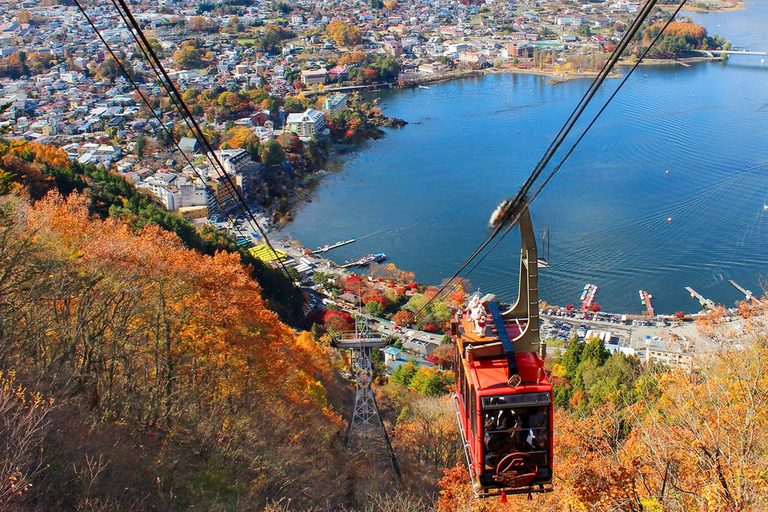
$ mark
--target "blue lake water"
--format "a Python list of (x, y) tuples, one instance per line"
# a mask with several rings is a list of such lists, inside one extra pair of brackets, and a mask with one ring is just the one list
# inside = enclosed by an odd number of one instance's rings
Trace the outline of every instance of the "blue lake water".
[[(548, 226), (551, 236), (551, 267), (540, 272), (540, 298), (559, 305), (577, 302), (586, 282), (599, 285), (596, 301), (607, 311), (641, 312), (638, 289), (652, 293), (657, 312), (698, 311), (698, 304), (683, 290), (686, 285), (726, 306), (743, 297), (727, 282), (730, 278), (757, 293), (768, 270), (768, 142), (768, 69), (757, 56), (737, 56), (724, 63), (701, 63), (690, 66), (670, 65), (639, 68), (531, 209), (536, 231)], [(589, 85), (588, 79), (548, 86), (546, 77), (513, 74), (500, 74), (381, 94), (384, 113), (412, 123), (400, 130), (388, 130), (385, 139), (370, 142), (346, 158), (343, 171), (326, 178), (313, 199), (298, 212), (294, 222), (284, 230), (311, 248), (353, 236), (357, 242), (326, 254), (338, 262), (380, 251), (401, 269), (414, 271), (419, 282), (437, 284), (454, 273), (488, 233), (487, 218), (502, 199), (513, 196)], [(691, 14), (693, 18), (739, 46), (768, 52), (768, 7), (763, 1), (738, 12)], [(515, 298), (520, 238), (512, 233), (468, 276), (473, 286), (507, 299)], [(590, 119), (620, 81), (608, 80), (582, 119)]]

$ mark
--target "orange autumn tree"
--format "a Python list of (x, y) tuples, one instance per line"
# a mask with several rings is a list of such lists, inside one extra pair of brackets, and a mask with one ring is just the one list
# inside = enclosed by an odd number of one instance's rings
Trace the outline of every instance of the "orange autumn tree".
[(347, 24), (338, 20), (334, 20), (329, 23), (326, 29), (329, 35), (338, 46), (353, 46), (361, 43), (362, 38), (362, 34), (359, 28), (355, 26)]
[[(88, 218), (86, 198), (75, 194), (64, 200), (54, 193), (29, 212), (29, 220), (40, 242), (53, 241), (59, 257), (66, 261), (73, 252), (78, 256), (76, 266), (93, 273), (106, 275), (94, 287), (101, 295), (132, 294), (131, 303), (142, 305), (120, 314), (129, 315), (126, 327), (142, 328), (144, 338), (143, 347), (136, 345), (134, 355), (145, 364), (147, 380), (153, 386), (145, 400), (154, 409), (142, 419), (154, 422), (174, 412), (176, 399), (181, 391), (176, 382), (188, 382), (183, 393), (211, 393), (216, 400), (240, 399), (259, 384), (251, 379), (258, 367), (263, 381), (278, 380), (285, 381), (286, 398), (299, 399), (309, 380), (307, 370), (286, 372), (292, 364), (290, 356), (297, 352), (293, 333), (265, 306), (260, 294), (260, 288), (234, 253), (219, 253), (211, 257), (204, 257), (183, 247), (178, 238), (154, 225), (148, 225), (136, 236), (126, 226), (110, 219), (100, 222)], [(102, 350), (97, 337), (91, 337), (91, 345), (82, 345), (83, 354), (75, 359), (78, 373), (87, 372), (91, 352)], [(205, 377), (180, 364), (191, 356), (207, 368)], [(69, 301), (71, 309), (94, 305), (88, 295)], [(61, 349), (80, 351), (77, 345), (57, 348), (55, 335), (48, 351), (54, 353)], [(114, 304), (108, 302), (93, 312), (94, 317), (106, 307), (116, 314), (117, 298)], [(113, 390), (106, 383), (99, 393), (108, 400)], [(112, 374), (128, 371), (113, 360)], [(202, 308), (201, 303), (216, 306)]]
[[(672, 21), (664, 32), (666, 35), (677, 36), (682, 36), (699, 42), (708, 36), (705, 27), (694, 23)], [(643, 41), (643, 45), (647, 46), (655, 35), (664, 27), (664, 23), (656, 23), (648, 27)]]
[(749, 349), (722, 349), (709, 360), (698, 362), (699, 370), (650, 371), (635, 384), (643, 389), (636, 403), (606, 403), (585, 412), (575, 413), (559, 410), (555, 412), (554, 493), (534, 496), (530, 502), (523, 497), (510, 498), (511, 505), (502, 505), (497, 498), (484, 501), (472, 500), (468, 475), (462, 467), (447, 471), (441, 482), (440, 511), (493, 511), (513, 510), (632, 511), (660, 510), (681, 512), (690, 510), (725, 511), (762, 511), (768, 497), (768, 390), (768, 348), (765, 333), (753, 338)]
[(406, 475), (405, 481), (415, 489), (432, 487), (440, 479), (444, 468), (454, 466), (463, 458), (459, 432), (450, 396), (446, 395), (441, 397), (421, 396), (412, 400), (402, 413), (393, 434), (394, 447), (398, 455), (398, 461)]
[(242, 148), (248, 144), (258, 143), (258, 139), (254, 133), (247, 127), (243, 126), (235, 126), (226, 132), (227, 140), (222, 144), (226, 144), (227, 148), (235, 149)]
[(401, 310), (393, 315), (392, 319), (397, 325), (402, 326), (410, 326), (415, 320), (414, 314), (412, 312), (405, 310)]
[(65, 151), (59, 148), (53, 146), (40, 144), (32, 142), (24, 144), (20, 144), (16, 141), (12, 141), (9, 153), (19, 156), (29, 161), (33, 161), (51, 167), (55, 167), (68, 169), (72, 167), (72, 163)]
[[(102, 221), (89, 217), (87, 198), (74, 192), (66, 200), (53, 192), (33, 206), (15, 196), (1, 197), (3, 218), (0, 254), (16, 254), (15, 258), (0, 258), (0, 272), (8, 278), (0, 281), (0, 356), (5, 367), (24, 369), (39, 385), (56, 391), (58, 411), (81, 410), (94, 417), (94, 423), (81, 426), (67, 437), (73, 449), (96, 441), (103, 430), (136, 428), (137, 437), (148, 433), (164, 442), (150, 465), (161, 464), (164, 458), (182, 458), (191, 471), (212, 456), (235, 468), (231, 482), (261, 502), (282, 497), (281, 489), (297, 484), (308, 492), (307, 499), (337, 499), (336, 488), (316, 485), (318, 479), (331, 482), (341, 474), (307, 473), (308, 455), (319, 468), (339, 467), (336, 434), (344, 426), (329, 404), (328, 391), (340, 392), (330, 351), (315, 345), (307, 334), (298, 336), (265, 307), (259, 286), (237, 256), (225, 252), (206, 257), (185, 248), (177, 237), (151, 224), (137, 234), (113, 218)], [(107, 462), (114, 455), (103, 447), (91, 446), (86, 453), (102, 455)], [(261, 467), (276, 467), (269, 479), (279, 487), (264, 484)], [(191, 486), (187, 504), (208, 500)], [(117, 459), (112, 460), (112, 479), (125, 479)], [(195, 445), (195, 453), (174, 452), (179, 442)], [(82, 460), (73, 460), (57, 473), (64, 479), (67, 467), (82, 465)], [(120, 499), (128, 499), (142, 488), (137, 484)], [(179, 473), (179, 486), (191, 475)], [(147, 498), (135, 494), (135, 503)], [(56, 430), (71, 427), (58, 423)], [(43, 457), (53, 452), (49, 445)]]

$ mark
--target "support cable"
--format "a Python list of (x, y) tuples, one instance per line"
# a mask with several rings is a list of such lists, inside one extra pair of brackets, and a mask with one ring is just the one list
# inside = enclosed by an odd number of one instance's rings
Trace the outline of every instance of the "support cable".
[[(136, 41), (140, 49), (148, 59), (151, 66), (158, 79), (165, 89), (187, 125), (201, 146), (205, 148), (206, 157), (219, 176), (225, 180), (236, 197), (236, 203), (242, 214), (248, 219), (251, 226), (255, 225), (270, 250), (277, 256), (275, 249), (263, 229), (256, 220), (252, 211), (229, 175), (185, 103), (178, 90), (165, 70), (155, 52), (124, 1), (120, 0), (121, 9), (115, 5), (123, 21)], [(90, 25), (129, 79), (146, 103), (146, 98), (138, 86), (132, 79), (125, 68), (99, 32), (79, 1), (75, 0), (78, 7), (88, 20)], [(286, 277), (297, 290), (307, 307), (312, 310), (311, 306), (301, 290), (294, 282), (282, 260), (277, 258), (278, 263)], [(193, 169), (196, 175), (204, 182), (195, 167), (180, 148), (172, 135), (159, 118), (160, 124)], [(217, 204), (230, 219), (228, 214), (214, 194), (212, 194)], [(148, 105), (157, 119), (157, 113)]]
[(598, 76), (569, 117), (563, 128), (537, 164), (514, 198), (505, 205), (497, 215), (491, 234), (489, 238), (495, 238), (507, 223), (514, 224), (518, 219), (519, 215), (518, 211), (533, 185), (562, 144), (582, 114), (636, 34), (658, 0), (648, 0), (620, 41), (616, 49), (601, 70)]
[(667, 20), (662, 28), (634, 64), (602, 107), (596, 114), (577, 140), (572, 145), (564, 156), (537, 189), (531, 197), (530, 202), (536, 199), (554, 176), (568, 160), (579, 144), (612, 101), (633, 73), (643, 61), (651, 49), (658, 41), (664, 33), (670, 24), (677, 16), (688, 0), (682, 0), (672, 15)]
[[(655, 5), (658, 0), (648, 0), (630, 27), (625, 33), (616, 49), (603, 67), (543, 155), (514, 198), (504, 202), (494, 214), (492, 233), (480, 245), (458, 270), (416, 314), (421, 314), (450, 284), (490, 243), (501, 231), (505, 230), (502, 238), (515, 226), (523, 209), (527, 208), (532, 199), (528, 199), (528, 194), (536, 181), (562, 144), (567, 136), (634, 37)], [(606, 103), (589, 125), (585, 128), (577, 141), (560, 164), (564, 163), (597, 119), (607, 106)], [(626, 81), (626, 76), (608, 101), (612, 99)], [(665, 27), (669, 24), (685, 2), (684, 0)], [(553, 176), (552, 172), (545, 180), (544, 185), (548, 184)], [(543, 184), (535, 192), (535, 199), (543, 189)], [(652, 43), (645, 51), (644, 56), (653, 45)], [(658, 40), (660, 33), (653, 42)], [(470, 271), (477, 267), (476, 264)], [(499, 241), (491, 249), (495, 248)], [(559, 170), (559, 165), (555, 171)]]
[[(652, 47), (656, 44), (670, 24), (677, 16), (688, 0), (683, 0), (662, 28), (625, 76), (605, 103), (596, 114), (577, 140), (571, 146), (567, 152), (530, 197), (529, 204), (533, 202), (542, 192), (554, 176), (561, 170), (562, 166), (566, 163), (577, 147), (626, 82), (646, 57)], [(508, 234), (515, 225), (514, 221), (507, 228), (499, 240), (490, 248), (486, 254), (481, 257), (465, 275), (465, 278), (474, 271), (477, 267), (499, 244)]]
[[(276, 252), (266, 233), (256, 220), (252, 211), (234, 182), (225, 169), (214, 149), (203, 132), (199, 124), (184, 101), (177, 87), (168, 74), (135, 18), (124, 0), (117, 0), (129, 21), (129, 29), (131, 26), (141, 40), (148, 53), (162, 75), (170, 95), (175, 96), (177, 103), (181, 108), (182, 116), (205, 151), (206, 156), (213, 165), (214, 170), (225, 180), (240, 203), (238, 206), (251, 223), (256, 226), (268, 248), (277, 256)], [(281, 259), (277, 258), (276, 260), (287, 278), (293, 283), (291, 276)], [(294, 286), (301, 292), (294, 282)], [(303, 300), (308, 303), (302, 294)]]
[[(191, 167), (205, 188), (207, 192), (211, 194), (218, 207), (225, 211), (216, 196), (211, 193), (210, 187), (206, 185), (200, 174), (192, 163), (190, 159), (175, 140), (172, 133), (165, 125), (160, 117), (155, 110), (151, 107), (151, 103), (146, 95), (130, 74), (113, 49), (106, 41), (96, 27), (92, 19), (84, 9), (78, 0), (73, 0), (108, 51), (126, 77), (142, 99), (153, 116), (158, 122), (160, 126), (169, 137), (178, 151)], [(228, 219), (232, 219), (228, 214)]]
[[(205, 180), (196, 167), (187, 156), (176, 141), (172, 133), (165, 125), (151, 106), (146, 98), (142, 94), (142, 97), (152, 113), (161, 125), (168, 137), (183, 156), (192, 169), (195, 175), (213, 198), (218, 208), (225, 214), (227, 219), (242, 236), (242, 230), (234, 221), (233, 217), (227, 211), (210, 186), (207, 185)], [(171, 101), (178, 111), (182, 114), (182, 110), (175, 97), (161, 78), (160, 74), (154, 62), (137, 35), (133, 30), (126, 16), (122, 11), (116, 1), (112, 0), (112, 4), (118, 12), (123, 22), (127, 27), (138, 47), (150, 65), (156, 77), (168, 94)], [(111, 49), (99, 33), (99, 37), (111, 53), (113, 53)], [(188, 127), (194, 133), (186, 119), (181, 115)], [(210, 166), (220, 174), (214, 165)], [(246, 217), (245, 212), (240, 208), (241, 213)]]

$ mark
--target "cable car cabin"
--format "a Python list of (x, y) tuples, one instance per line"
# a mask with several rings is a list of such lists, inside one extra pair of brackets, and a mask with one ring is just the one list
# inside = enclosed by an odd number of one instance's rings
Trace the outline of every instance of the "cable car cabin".
[(552, 388), (544, 369), (545, 346), (539, 341), (538, 292), (538, 261), (530, 218), (527, 207), (520, 220), (523, 243), (520, 278), (520, 292), (516, 305), (502, 312), (492, 295), (472, 297), (466, 309), (459, 313), (450, 326), (456, 345), (456, 375), (455, 406), (475, 494), (480, 497), (508, 493), (548, 492), (552, 490)]

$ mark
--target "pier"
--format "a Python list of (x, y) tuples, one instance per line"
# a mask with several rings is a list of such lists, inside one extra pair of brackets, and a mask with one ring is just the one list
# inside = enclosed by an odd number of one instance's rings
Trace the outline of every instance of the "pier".
[(733, 280), (727, 281), (738, 290), (745, 295), (745, 300), (749, 301), (753, 301), (758, 304), (761, 304), (761, 301), (749, 290), (744, 288), (737, 283)]
[(705, 308), (714, 309), (715, 305), (714, 301), (706, 298), (694, 290), (690, 287), (684, 287), (690, 294), (692, 298), (698, 299), (701, 306)]
[(585, 287), (581, 297), (582, 302), (581, 311), (585, 312), (589, 310), (594, 300), (595, 295), (598, 289), (597, 285), (591, 284), (587, 284)]
[(653, 296), (646, 291), (641, 290), (639, 291), (641, 302), (641, 304), (645, 305), (647, 309), (648, 314), (652, 319), (655, 315), (655, 312), (652, 306), (651, 300)]
[(313, 251), (315, 253), (325, 253), (333, 249), (347, 245), (357, 241), (353, 238), (345, 241), (340, 241), (332, 245), (326, 245), (320, 249), (320, 247)]
[(370, 254), (358, 259), (348, 262), (347, 262), (339, 267), (343, 269), (349, 268), (355, 266), (364, 266), (376, 262), (383, 261), (387, 256), (383, 253), (378, 253), (374, 254)]

